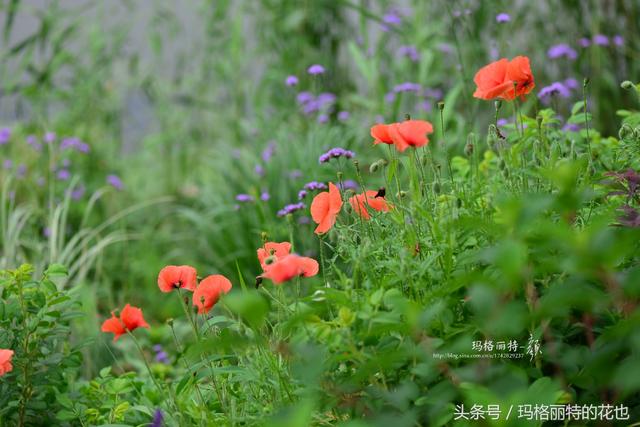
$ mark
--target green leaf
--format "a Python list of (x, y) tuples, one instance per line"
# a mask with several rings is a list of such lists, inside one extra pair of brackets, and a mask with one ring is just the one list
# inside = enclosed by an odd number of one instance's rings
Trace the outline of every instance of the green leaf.
[(47, 269), (45, 272), (45, 276), (50, 277), (64, 277), (68, 276), (68, 270), (64, 265), (58, 264), (51, 264)]

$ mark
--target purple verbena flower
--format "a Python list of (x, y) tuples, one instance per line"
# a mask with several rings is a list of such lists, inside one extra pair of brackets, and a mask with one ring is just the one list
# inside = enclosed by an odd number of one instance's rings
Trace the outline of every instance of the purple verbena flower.
[(499, 13), (495, 18), (497, 23), (505, 23), (510, 21), (511, 19), (510, 15), (506, 13)]
[(563, 126), (562, 130), (566, 132), (577, 132), (580, 130), (580, 126), (577, 124), (571, 123), (567, 123)]
[(304, 91), (297, 94), (297, 102), (300, 104), (305, 104), (313, 100), (314, 98), (313, 94), (307, 91)]
[(386, 103), (393, 103), (396, 99), (396, 94), (393, 92), (389, 92), (385, 95), (384, 99)]
[(566, 78), (563, 83), (566, 87), (573, 90), (577, 89), (581, 86), (580, 85), (576, 79), (572, 78)]
[(405, 82), (394, 86), (393, 90), (395, 93), (406, 92), (418, 92), (422, 89), (421, 88), (420, 84), (416, 83), (409, 82)]
[(270, 195), (267, 191), (263, 191), (260, 196), (260, 198), (262, 201), (266, 201), (270, 200)]
[(0, 128), (0, 145), (3, 145), (8, 143), (11, 136), (11, 129), (7, 127), (3, 127), (5, 128)]
[(566, 98), (570, 96), (571, 94), (570, 90), (561, 82), (555, 82), (550, 85), (545, 87), (544, 87), (539, 91), (538, 96), (541, 100), (548, 102), (552, 96), (557, 95), (562, 96), (560, 97)]
[(384, 15), (382, 19), (385, 24), (390, 25), (398, 25), (402, 24), (402, 18), (397, 12), (397, 11), (389, 9)]
[(420, 57), (419, 53), (416, 47), (412, 45), (404, 45), (399, 47), (398, 52), (399, 55), (408, 57), (411, 61), (415, 62), (419, 62)]
[(17, 168), (16, 172), (16, 176), (20, 178), (24, 177), (26, 175), (26, 171), (27, 171), (26, 165), (22, 164), (20, 164)]
[(288, 173), (290, 179), (297, 179), (302, 177), (302, 171), (296, 169), (291, 171)]
[(152, 423), (151, 421), (150, 427), (163, 427), (163, 419), (164, 417), (162, 412), (158, 407), (155, 412), (153, 418)]
[(7, 170), (8, 170), (12, 169), (13, 165), (13, 161), (9, 159), (5, 159), (3, 162), (3, 168)]
[(321, 65), (317, 64), (312, 64), (307, 70), (308, 74), (313, 75), (317, 75), (322, 74), (325, 72), (325, 68)]
[(350, 113), (347, 111), (340, 111), (337, 115), (337, 117), (339, 121), (344, 122), (348, 120), (350, 116)]
[(598, 35), (593, 36), (593, 43), (600, 46), (608, 46), (609, 44), (609, 39), (606, 35), (600, 34), (596, 34)]
[(317, 119), (318, 123), (323, 124), (327, 123), (329, 121), (329, 117), (328, 114), (324, 113), (318, 115)]
[(547, 52), (547, 56), (551, 59), (556, 59), (564, 56), (565, 57), (571, 60), (575, 60), (577, 57), (577, 53), (572, 47), (565, 43), (561, 43), (551, 47)]
[(583, 37), (578, 40), (578, 43), (582, 48), (586, 48), (590, 46), (591, 45), (591, 41), (589, 38)]
[(242, 193), (235, 196), (235, 200), (239, 202), (244, 203), (252, 202), (254, 201), (254, 197), (248, 194), (247, 194)]
[(612, 39), (615, 46), (616, 46), (620, 47), (624, 45), (624, 38), (620, 35), (615, 35)]
[(314, 181), (313, 181), (306, 183), (303, 187), (304, 189), (309, 191), (322, 190), (327, 190), (328, 188), (326, 184), (322, 182)]
[(57, 173), (56, 175), (58, 180), (64, 181), (68, 180), (71, 176), (71, 174), (69, 170), (67, 169), (60, 169)]
[(106, 182), (117, 190), (123, 190), (124, 186), (122, 180), (117, 175), (111, 174), (106, 177)]
[(72, 199), (77, 201), (77, 200), (81, 199), (84, 195), (86, 190), (85, 186), (82, 184), (78, 184), (75, 188), (71, 190), (70, 195)]
[(308, 194), (306, 190), (300, 190), (298, 193), (298, 200), (303, 200), (307, 195)]
[(305, 209), (306, 207), (305, 203), (300, 202), (299, 203), (291, 204), (286, 205), (285, 207), (277, 212), (277, 216), (281, 217), (286, 215), (291, 214), (296, 211)]
[(254, 171), (259, 177), (263, 177), (265, 175), (265, 171), (264, 167), (260, 164), (259, 163), (254, 167)]
[(349, 150), (338, 147), (331, 149), (324, 153), (319, 157), (319, 163), (325, 163), (329, 161), (333, 158), (337, 158), (344, 157), (348, 159), (355, 157), (355, 153)]
[(38, 141), (36, 136), (34, 135), (28, 135), (25, 140), (28, 145), (32, 147), (35, 151), (41, 151), (42, 146)]
[(497, 126), (500, 127), (505, 126), (509, 123), (507, 119), (501, 118), (497, 120)]
[(352, 190), (356, 190), (356, 192), (359, 188), (359, 186), (356, 181), (350, 180), (348, 179), (338, 184), (339, 189), (343, 191), (351, 189)]
[(269, 142), (262, 152), (261, 156), (262, 160), (266, 163), (268, 163), (271, 159), (274, 156), (276, 147), (275, 143), (273, 141)]
[(50, 144), (56, 141), (56, 134), (53, 132), (46, 132), (43, 138), (44, 142)]
[(298, 77), (294, 75), (290, 75), (286, 77), (285, 82), (286, 85), (292, 87), (292, 86), (296, 86), (299, 82)]

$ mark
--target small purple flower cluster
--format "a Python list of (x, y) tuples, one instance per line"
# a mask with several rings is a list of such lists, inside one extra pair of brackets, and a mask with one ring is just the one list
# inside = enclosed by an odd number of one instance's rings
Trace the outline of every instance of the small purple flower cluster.
[(496, 22), (499, 23), (503, 23), (510, 22), (511, 18), (509, 14), (505, 13), (498, 13), (500, 14), (496, 15)]
[(578, 44), (583, 48), (586, 48), (592, 45), (603, 46), (609, 46), (611, 42), (618, 47), (622, 47), (624, 44), (624, 38), (620, 35), (614, 35), (610, 40), (608, 36), (601, 34), (596, 34), (591, 38), (583, 37), (578, 40)]
[(90, 149), (89, 145), (76, 137), (69, 137), (63, 139), (60, 144), (60, 149), (63, 150), (69, 149), (73, 149), (84, 154), (89, 153)]
[(168, 355), (163, 349), (162, 345), (158, 344), (157, 344), (153, 346), (153, 349), (155, 353), (155, 357), (154, 357), (157, 362), (165, 364), (169, 364), (170, 362)]
[(319, 163), (325, 163), (329, 162), (333, 158), (337, 158), (344, 157), (348, 159), (352, 158), (356, 155), (353, 151), (347, 150), (339, 147), (335, 147), (322, 154), (319, 158)]
[(577, 59), (578, 54), (572, 47), (565, 43), (561, 43), (551, 47), (547, 52), (547, 56), (551, 59), (556, 59), (561, 57), (565, 57), (570, 60), (574, 60)]
[(247, 203), (252, 202), (254, 201), (254, 197), (248, 194), (240, 193), (242, 194), (238, 194), (235, 196), (235, 200), (242, 203)]
[(404, 45), (399, 47), (398, 52), (399, 55), (404, 57), (408, 57), (412, 62), (418, 62), (420, 59), (420, 55), (416, 47), (412, 45)]
[(114, 174), (109, 174), (106, 178), (106, 182), (114, 188), (119, 191), (123, 190), (124, 186), (123, 182), (122, 182), (121, 178)]
[(308, 191), (327, 190), (328, 188), (326, 184), (322, 182), (315, 181), (311, 181), (311, 182), (306, 183), (303, 188)]
[(285, 215), (291, 214), (296, 211), (305, 209), (306, 207), (305, 203), (300, 202), (299, 203), (291, 204), (286, 205), (283, 209), (281, 209), (277, 212), (277, 216), (280, 217), (287, 216)]
[(552, 97), (557, 95), (563, 98), (569, 98), (571, 95), (571, 91), (577, 89), (579, 86), (578, 81), (572, 78), (569, 78), (561, 82), (555, 82), (549, 85), (542, 88), (541, 89), (538, 94), (538, 98), (545, 103), (549, 103), (551, 101)]

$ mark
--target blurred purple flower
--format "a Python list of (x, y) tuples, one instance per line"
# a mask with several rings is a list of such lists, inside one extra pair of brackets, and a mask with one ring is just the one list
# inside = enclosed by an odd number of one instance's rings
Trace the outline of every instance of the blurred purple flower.
[(431, 102), (424, 100), (426, 101), (422, 101), (418, 104), (418, 108), (426, 112), (431, 112), (432, 110), (432, 106)]
[(590, 46), (591, 45), (591, 41), (589, 38), (583, 37), (578, 40), (578, 43), (581, 47), (586, 48)]
[(271, 159), (274, 156), (276, 147), (275, 143), (272, 141), (267, 144), (267, 145), (265, 149), (263, 150), (261, 155), (262, 159), (265, 163), (268, 163)]
[(56, 174), (58, 180), (64, 181), (68, 180), (71, 176), (70, 171), (67, 169), (61, 169), (57, 172), (57, 176)]
[(16, 172), (16, 176), (20, 178), (24, 177), (26, 175), (26, 171), (27, 171), (26, 165), (22, 164), (20, 164), (17, 168)]
[(446, 54), (450, 54), (454, 52), (454, 47), (447, 43), (439, 43), (437, 47), (437, 49), (441, 52)]
[(47, 238), (49, 238), (51, 235), (51, 229), (48, 227), (44, 227), (43, 232), (43, 236)]
[(296, 211), (301, 210), (306, 208), (306, 206), (304, 203), (300, 202), (301, 203), (289, 204), (287, 205), (282, 209), (277, 212), (277, 216), (281, 217), (292, 213)]
[(390, 9), (384, 15), (382, 19), (382, 20), (386, 25), (384, 26), (386, 31), (388, 31), (389, 25), (398, 25), (402, 24), (402, 18), (398, 12), (396, 10)]
[(312, 223), (310, 217), (306, 216), (302, 216), (298, 218), (298, 223), (303, 225)]
[(356, 154), (352, 151), (348, 150), (338, 147), (331, 149), (324, 153), (319, 157), (319, 163), (324, 163), (328, 162), (333, 158), (337, 158), (344, 157), (348, 159), (353, 158)]
[(510, 21), (511, 19), (510, 15), (506, 13), (498, 13), (500, 14), (496, 15), (496, 22), (499, 23), (505, 23)]
[(607, 36), (600, 34), (598, 34), (593, 37), (593, 43), (600, 46), (608, 46), (609, 44), (609, 39)]
[(501, 118), (497, 120), (497, 125), (498, 127), (505, 126), (509, 123), (507, 119)]
[(163, 414), (162, 412), (159, 408), (155, 411), (152, 422), (149, 427), (163, 427)]
[(389, 92), (385, 95), (384, 99), (386, 103), (390, 103), (394, 102), (396, 98), (396, 94), (393, 92)]
[(416, 47), (412, 45), (404, 45), (399, 47), (398, 52), (399, 55), (408, 57), (411, 61), (415, 62), (419, 62), (420, 57), (419, 53)]
[(56, 138), (56, 134), (53, 132), (46, 132), (43, 139), (45, 143), (51, 144), (51, 143), (55, 142)]
[(313, 100), (315, 98), (314, 97), (311, 93), (307, 91), (304, 91), (297, 94), (297, 102), (301, 104), (305, 104)]
[(393, 91), (393, 92), (397, 93), (404, 92), (419, 92), (421, 89), (421, 85), (417, 83), (409, 82), (405, 82), (394, 86)]
[(441, 99), (443, 95), (443, 93), (441, 89), (433, 88), (425, 88), (422, 93), (422, 96), (437, 99)]
[(298, 200), (303, 200), (306, 196), (308, 194), (306, 190), (300, 190), (298, 193)]
[(255, 173), (260, 177), (262, 177), (265, 175), (265, 171), (264, 167), (260, 164), (256, 164), (256, 165), (254, 168)]
[(270, 200), (270, 195), (267, 191), (263, 191), (260, 196), (260, 198), (262, 201), (266, 201)]
[(565, 43), (561, 43), (550, 47), (546, 55), (551, 59), (556, 59), (564, 56), (565, 57), (571, 60), (575, 60), (577, 57), (577, 52), (571, 47)]
[(12, 169), (13, 165), (13, 161), (9, 159), (5, 159), (3, 162), (3, 168), (7, 170), (8, 170)]
[(304, 189), (309, 191), (322, 190), (327, 190), (328, 188), (326, 184), (322, 182), (314, 181), (313, 181), (306, 183), (303, 187)]
[(577, 132), (580, 130), (580, 126), (577, 124), (570, 123), (567, 123), (563, 126), (562, 130), (566, 132)]
[(620, 47), (624, 45), (624, 38), (620, 35), (616, 35), (612, 38), (614, 45)]
[(253, 196), (246, 194), (245, 194), (242, 193), (235, 196), (235, 200), (239, 202), (244, 203), (253, 202), (254, 200)]
[(32, 147), (35, 151), (41, 151), (42, 147), (42, 146), (38, 141), (36, 136), (34, 135), (28, 135), (26, 138), (26, 143)]
[(325, 68), (321, 65), (317, 64), (312, 64), (307, 70), (307, 72), (311, 75), (317, 75), (322, 74), (325, 72)]
[(77, 201), (77, 200), (81, 199), (84, 195), (86, 190), (85, 186), (83, 184), (79, 184), (72, 190), (71, 191), (70, 195), (72, 199)]
[(319, 115), (318, 115), (317, 119), (318, 123), (324, 124), (328, 122), (329, 121), (329, 117), (327, 114), (323, 113)]
[(0, 145), (3, 145), (8, 143), (11, 136), (11, 129), (7, 127), (3, 127), (5, 128), (0, 128)]
[(542, 88), (538, 94), (538, 98), (546, 102), (548, 102), (553, 95), (558, 95), (564, 98), (568, 98), (571, 94), (570, 90), (561, 82), (555, 82), (550, 85)]
[(340, 111), (337, 116), (338, 120), (343, 122), (347, 121), (350, 117), (350, 113), (347, 111)]
[(576, 79), (572, 78), (566, 78), (563, 83), (566, 87), (573, 90), (577, 89), (581, 86), (580, 85)]
[(292, 179), (297, 179), (303, 176), (302, 172), (299, 170), (296, 169), (289, 172), (289, 178)]
[(285, 84), (288, 86), (295, 86), (297, 85), (299, 81), (297, 76), (293, 75), (290, 75), (286, 77)]
[(117, 190), (122, 190), (124, 187), (122, 180), (118, 176), (114, 174), (111, 174), (106, 177), (106, 182)]
[(357, 190), (359, 189), (359, 185), (354, 181), (348, 179), (338, 184), (339, 189), (343, 191), (346, 190), (350, 189), (358, 191)]
[(61, 141), (60, 146), (61, 150), (69, 149), (73, 149), (79, 152), (87, 154), (90, 150), (90, 146), (76, 137), (68, 137), (70, 138), (65, 138)]

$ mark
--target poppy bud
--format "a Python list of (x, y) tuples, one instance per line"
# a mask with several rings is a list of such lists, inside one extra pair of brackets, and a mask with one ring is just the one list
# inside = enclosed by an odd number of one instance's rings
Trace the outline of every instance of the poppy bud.
[(353, 163), (357, 170), (358, 168), (359, 170), (359, 162), (356, 158), (355, 160), (354, 158)]
[(497, 100), (494, 102), (495, 110), (498, 111), (500, 110), (502, 105), (502, 101), (501, 100)]
[(634, 131), (627, 123), (623, 124), (619, 130), (619, 139), (622, 140), (626, 140), (634, 137)]
[(445, 103), (442, 101), (441, 101), (437, 103), (438, 108), (441, 112), (444, 109)]
[(634, 85), (631, 81), (627, 80), (623, 81), (620, 85), (622, 89), (629, 90), (633, 88), (634, 86)]
[(583, 80), (583, 87), (587, 88), (585, 87), (590, 83), (590, 79), (587, 77), (586, 76)]
[(168, 318), (166, 321), (167, 324), (171, 327), (173, 326), (174, 320), (173, 318)]
[(266, 231), (263, 231), (261, 234), (261, 239), (264, 245), (268, 240), (268, 235)]
[(465, 155), (469, 157), (473, 154), (474, 148), (473, 144), (469, 142), (465, 145), (465, 149), (464, 151)]
[(369, 168), (369, 172), (373, 174), (374, 173), (375, 173), (379, 170), (379, 166), (378, 162), (375, 162), (371, 164)]
[(434, 182), (433, 185), (433, 192), (436, 194), (440, 194), (441, 190), (440, 184), (438, 182)]

